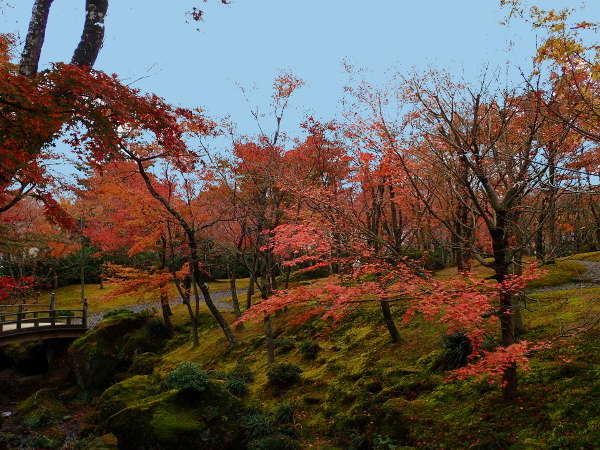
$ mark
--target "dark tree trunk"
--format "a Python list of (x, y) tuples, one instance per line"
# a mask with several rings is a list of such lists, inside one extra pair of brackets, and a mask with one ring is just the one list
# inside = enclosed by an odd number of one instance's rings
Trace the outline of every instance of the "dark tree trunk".
[(270, 366), (274, 363), (275, 359), (275, 352), (273, 335), (272, 324), (272, 320), (270, 315), (266, 315), (264, 319), (264, 324), (266, 340), (267, 362)]
[(255, 280), (254, 275), (250, 274), (250, 277), (248, 289), (246, 293), (246, 310), (250, 309), (252, 305), (252, 298), (254, 294), (255, 286)]
[[(490, 229), (494, 259), (494, 268), (495, 272), (494, 277), (498, 283), (502, 283), (509, 273), (509, 266), (510, 262), (508, 256), (507, 218), (505, 211), (496, 211), (496, 226)], [(515, 343), (512, 296), (509, 292), (502, 292), (500, 295), (500, 308), (499, 315), (501, 330), (501, 343), (503, 347), (508, 347)], [(513, 400), (517, 389), (517, 383), (516, 366), (512, 365), (503, 370), (503, 393), (506, 400)]]
[(172, 313), (166, 293), (161, 292), (160, 296), (160, 300), (163, 317), (164, 322), (166, 327), (170, 330), (173, 328), (172, 323), (170, 316), (172, 315)]
[(75, 51), (72, 58), (71, 63), (80, 66), (86, 66), (93, 67), (103, 43), (104, 35), (104, 21), (108, 8), (108, 0), (86, 0), (86, 16), (83, 30), (80, 42)]
[(48, 18), (50, 10), (53, 0), (36, 0), (33, 7), (27, 36), (25, 42), (20, 61), (19, 74), (26, 76), (32, 76), (37, 73), (39, 62), (44, 41)]
[(380, 304), (385, 324), (389, 332), (392, 342), (400, 342), (400, 336), (392, 316), (389, 304), (389, 302), (385, 301), (381, 301)]

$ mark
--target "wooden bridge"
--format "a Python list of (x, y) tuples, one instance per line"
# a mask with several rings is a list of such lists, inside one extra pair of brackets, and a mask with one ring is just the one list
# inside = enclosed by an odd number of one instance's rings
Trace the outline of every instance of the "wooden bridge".
[(82, 336), (88, 329), (88, 309), (87, 298), (83, 301), (81, 309), (56, 309), (54, 293), (52, 294), (50, 304), (28, 304), (0, 305), (0, 347), (12, 344), (31, 341), (57, 339), (72, 339)]

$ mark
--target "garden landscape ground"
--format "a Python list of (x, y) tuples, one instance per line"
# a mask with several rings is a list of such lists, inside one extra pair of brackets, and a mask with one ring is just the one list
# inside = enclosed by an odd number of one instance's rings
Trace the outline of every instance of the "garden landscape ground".
[[(192, 61), (198, 87), (189, 86), (188, 104), (222, 68), (212, 51), (196, 46), (219, 35), (204, 26), (217, 10), (246, 15), (237, 48), (222, 42), (228, 62), (248, 59), (243, 49), (261, 33), (282, 26), (264, 11), (266, 1), (249, 8), (226, 0), (182, 6), (181, 18), (198, 36), (171, 29), (169, 52), (147, 35), (168, 32), (173, 6), (130, 4), (129, 13), (108, 0), (85, 0), (82, 32), (69, 59), (45, 60), (58, 14), (71, 10), (54, 0), (33, 0), (27, 29), (0, 33), (0, 381), (0, 449), (156, 450), (203, 449), (582, 449), (600, 449), (600, 81), (599, 10), (592, 5), (536, 5), (533, 0), (501, 0), (489, 8), (499, 11), (505, 31), (530, 29), (526, 42), (506, 42), (504, 67), (482, 64), (476, 77), (451, 68), (391, 69), (383, 80), (344, 57), (338, 111), (331, 115), (317, 97), (304, 106), (295, 102), (312, 84), (290, 69), (274, 75), (270, 93), (255, 103), (251, 89), (239, 83), (253, 128), (230, 111), (220, 116), (195, 104), (180, 105), (136, 86), (153, 78), (152, 66), (135, 80), (101, 70), (103, 53), (124, 51), (104, 44), (114, 38), (111, 11), (121, 19), (136, 13), (121, 42), (155, 42), (154, 58), (165, 61), (187, 48), (172, 84), (183, 84)], [(444, 22), (430, 20), (423, 30), (450, 38), (470, 24), (465, 5), (457, 4)], [(391, 41), (373, 42), (385, 29), (364, 33), (364, 45), (384, 61)], [(351, 13), (330, 19), (331, 31), (350, 40)], [(277, 61), (301, 55), (291, 43), (299, 30), (290, 23), (284, 39), (290, 39), (289, 54), (272, 53)], [(389, 31), (389, 39), (421, 45), (406, 27)], [(396, 3), (383, 2), (364, 17), (396, 15)], [(510, 60), (516, 47), (532, 49), (525, 65)], [(0, 1), (1, 14), (22, 13), (22, 5)], [(458, 47), (455, 57), (474, 61), (473, 48)], [(127, 58), (133, 65), (147, 49), (144, 44)], [(154, 29), (149, 18), (159, 15), (163, 27)], [(438, 57), (433, 49), (417, 61)], [(340, 47), (331, 39), (327, 51)]]

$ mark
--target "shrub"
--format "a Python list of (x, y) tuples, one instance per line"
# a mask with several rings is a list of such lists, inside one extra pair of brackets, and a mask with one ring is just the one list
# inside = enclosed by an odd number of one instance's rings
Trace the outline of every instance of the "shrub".
[(153, 318), (149, 320), (145, 327), (146, 332), (149, 338), (153, 338), (162, 339), (166, 339), (172, 336), (171, 330), (165, 325), (163, 321), (157, 318)]
[(303, 358), (312, 360), (316, 359), (319, 352), (321, 350), (319, 344), (311, 340), (305, 340), (300, 344), (299, 348), (301, 355), (302, 353)]
[(246, 382), (242, 379), (235, 377), (227, 377), (225, 381), (225, 386), (228, 391), (232, 394), (238, 397), (244, 397), (248, 392), (248, 387)]
[(246, 432), (249, 439), (254, 439), (263, 437), (268, 435), (273, 432), (273, 425), (270, 419), (266, 417), (258, 412), (253, 412), (242, 417), (241, 423)]
[(277, 351), (279, 354), (283, 354), (288, 353), (295, 348), (295, 343), (293, 339), (289, 338), (280, 338), (274, 340), (275, 347)]
[(288, 387), (300, 381), (301, 377), (300, 375), (302, 371), (297, 365), (284, 363), (285, 364), (276, 364), (271, 367), (268, 373), (269, 384), (275, 387), (282, 388)]
[(295, 406), (290, 404), (281, 404), (274, 409), (273, 414), (273, 418), (275, 423), (281, 425), (286, 424), (290, 424), (294, 422)]
[(169, 373), (164, 383), (166, 388), (169, 389), (192, 390), (198, 392), (204, 392), (209, 386), (209, 381), (207, 373), (201, 369), (197, 363), (187, 361), (182, 363)]
[(268, 436), (261, 439), (258, 439), (251, 442), (248, 447), (251, 450), (296, 450), (301, 449), (297, 442), (282, 434), (276, 434), (274, 435)]
[(228, 376), (237, 378), (247, 383), (250, 383), (254, 381), (254, 374), (248, 366), (244, 364), (238, 363), (228, 374)]
[(443, 337), (442, 342), (443, 348), (441, 353), (434, 366), (435, 369), (450, 370), (465, 366), (468, 362), (468, 357), (472, 351), (472, 344), (468, 337), (462, 332), (454, 332)]

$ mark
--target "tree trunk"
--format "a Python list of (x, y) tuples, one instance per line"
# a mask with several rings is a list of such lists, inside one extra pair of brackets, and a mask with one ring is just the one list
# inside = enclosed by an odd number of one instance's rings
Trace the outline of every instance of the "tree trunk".
[(232, 271), (228, 266), (228, 270), (230, 289), (232, 298), (232, 302), (235, 316), (239, 319), (241, 317), (241, 313), (239, 301), (237, 294), (236, 280), (236, 276), (234, 271)]
[(255, 284), (255, 282), (254, 275), (250, 274), (250, 277), (248, 289), (246, 293), (246, 310), (250, 309), (252, 305), (252, 298), (254, 294)]
[(380, 301), (380, 304), (385, 323), (390, 335), (392, 342), (396, 343), (400, 341), (400, 336), (392, 316), (389, 304), (389, 302), (385, 301)]
[(104, 21), (108, 7), (108, 0), (86, 0), (86, 16), (83, 30), (81, 38), (72, 58), (71, 63), (80, 66), (86, 66), (93, 67), (103, 43), (104, 35)]
[[(494, 268), (495, 272), (494, 277), (498, 283), (502, 283), (509, 273), (508, 244), (506, 214), (504, 211), (496, 211), (496, 226), (490, 229), (494, 259)], [(509, 292), (500, 292), (500, 308), (499, 315), (501, 330), (501, 343), (503, 347), (508, 347), (515, 343), (514, 323), (512, 315), (513, 311), (512, 296)], [(503, 370), (503, 392), (505, 400), (513, 400), (517, 389), (517, 381), (516, 366), (512, 365)]]
[(161, 292), (160, 296), (160, 300), (163, 317), (164, 322), (166, 327), (171, 331), (173, 327), (172, 322), (170, 317), (172, 314), (172, 312), (170, 308), (168, 298), (166, 293), (162, 292)]
[(44, 41), (48, 18), (50, 10), (53, 0), (36, 0), (33, 7), (27, 36), (25, 42), (20, 61), (19, 73), (24, 76), (32, 76), (37, 73), (39, 62)]
[(272, 325), (272, 320), (270, 315), (266, 315), (264, 319), (264, 324), (266, 340), (267, 360), (268, 365), (272, 365), (275, 360), (275, 354), (273, 334)]

